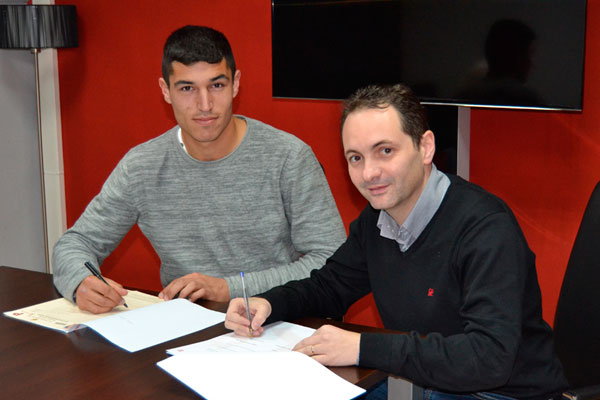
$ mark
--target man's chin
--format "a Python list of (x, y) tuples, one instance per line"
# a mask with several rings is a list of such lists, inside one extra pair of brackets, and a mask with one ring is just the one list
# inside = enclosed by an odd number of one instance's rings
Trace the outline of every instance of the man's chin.
[(385, 209), (385, 205), (380, 202), (370, 201), (369, 202), (370, 206), (376, 210), (383, 210)]

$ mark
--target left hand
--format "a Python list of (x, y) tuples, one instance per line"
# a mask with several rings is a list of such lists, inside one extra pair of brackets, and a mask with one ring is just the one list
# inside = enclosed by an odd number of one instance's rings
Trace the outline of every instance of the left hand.
[(348, 331), (329, 325), (323, 325), (311, 336), (304, 339), (297, 344), (293, 349), (310, 356), (322, 364), (328, 366), (343, 366), (356, 365), (358, 360), (360, 348), (360, 333)]
[(227, 283), (224, 278), (217, 278), (197, 273), (192, 273), (176, 279), (170, 283), (159, 293), (158, 297), (164, 300), (169, 300), (177, 297), (182, 298), (186, 298), (193, 302), (201, 298), (219, 302), (226, 302), (230, 300), (229, 289)]

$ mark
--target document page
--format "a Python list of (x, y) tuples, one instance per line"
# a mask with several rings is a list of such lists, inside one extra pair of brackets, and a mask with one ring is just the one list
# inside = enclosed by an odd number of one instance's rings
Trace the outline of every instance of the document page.
[(4, 312), (4, 315), (13, 318), (32, 323), (66, 333), (82, 328), (86, 322), (140, 308), (157, 303), (163, 302), (163, 300), (155, 296), (132, 290), (129, 290), (127, 295), (124, 298), (130, 308), (119, 306), (110, 312), (102, 314), (93, 314), (89, 312), (80, 310), (75, 304), (63, 298), (53, 300), (17, 310)]
[(337, 375), (324, 366), (304, 354), (292, 351), (266, 353), (197, 353), (189, 352), (180, 353), (157, 363), (159, 367), (208, 400), (253, 399), (272, 400), (296, 400), (317, 399), (340, 400), (352, 399), (364, 393), (364, 389), (350, 383)]
[(167, 353), (173, 355), (181, 353), (224, 352), (273, 352), (290, 351), (298, 342), (314, 333), (315, 329), (287, 322), (282, 321), (267, 325), (261, 336), (252, 338), (239, 336), (232, 332), (204, 341), (167, 350)]
[(133, 352), (143, 349), (195, 332), (224, 321), (225, 313), (210, 310), (184, 299), (174, 299), (124, 313), (117, 314), (87, 322), (86, 325), (90, 327), (116, 345), (128, 351)]

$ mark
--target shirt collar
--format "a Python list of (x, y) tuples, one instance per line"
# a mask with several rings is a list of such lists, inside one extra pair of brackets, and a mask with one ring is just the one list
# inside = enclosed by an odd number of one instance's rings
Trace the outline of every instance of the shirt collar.
[(182, 138), (182, 134), (181, 127), (179, 127), (177, 133), (178, 140), (181, 146), (186, 153), (188, 154), (190, 153), (188, 153)]
[(432, 170), (423, 192), (420, 196), (407, 218), (401, 226), (384, 210), (381, 211), (378, 219), (377, 226), (380, 230), (380, 234), (382, 237), (394, 240), (398, 243), (401, 251), (404, 252), (414, 243), (430, 221), (438, 209), (445, 195), (450, 184), (449, 178), (432, 164)]

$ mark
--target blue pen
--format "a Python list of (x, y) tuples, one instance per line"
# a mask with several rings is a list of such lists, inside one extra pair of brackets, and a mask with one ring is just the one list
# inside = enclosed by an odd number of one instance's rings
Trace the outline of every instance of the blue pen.
[(243, 295), (245, 302), (246, 309), (247, 313), (247, 317), (250, 322), (249, 332), (251, 337), (253, 336), (252, 321), (249, 304), (249, 302), (246, 289), (244, 276), (244, 272), (240, 272), (241, 279), (242, 283)]
[[(110, 286), (109, 284), (93, 266), (90, 262), (85, 262), (84, 264), (87, 269), (96, 277), (106, 284), (106, 285)], [(128, 306), (125, 300), (123, 305), (127, 308), (128, 308)]]

